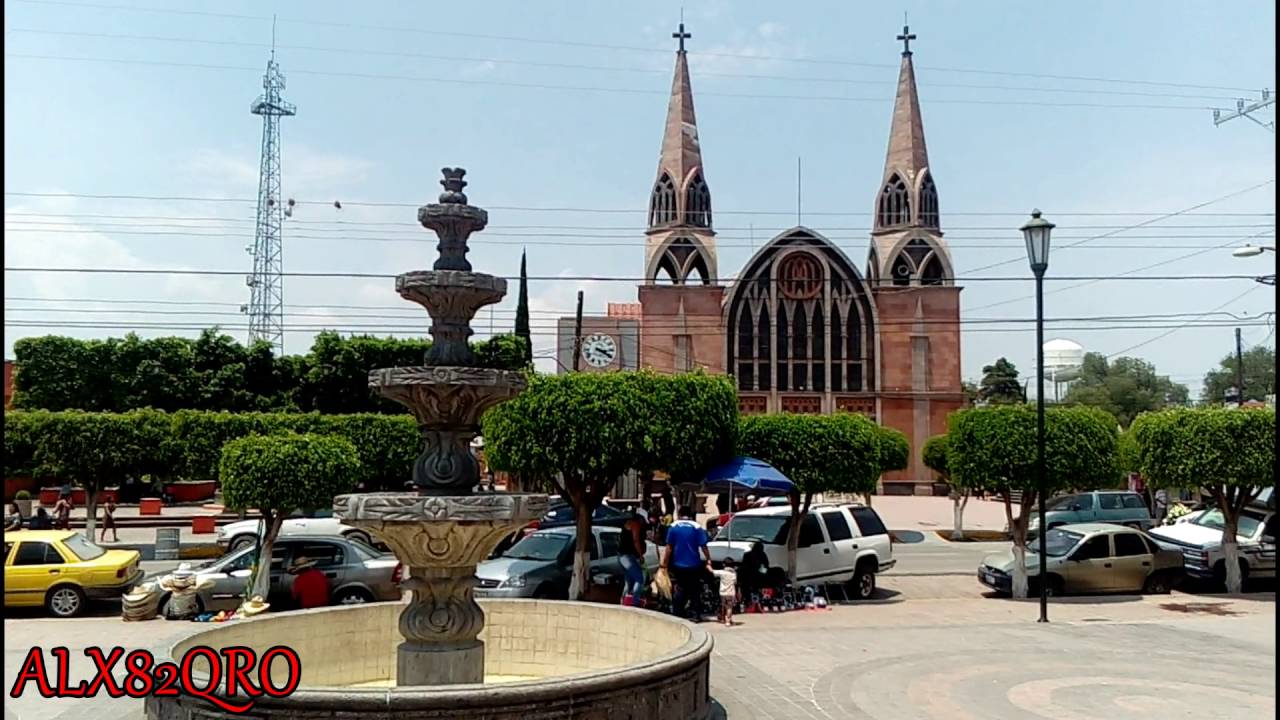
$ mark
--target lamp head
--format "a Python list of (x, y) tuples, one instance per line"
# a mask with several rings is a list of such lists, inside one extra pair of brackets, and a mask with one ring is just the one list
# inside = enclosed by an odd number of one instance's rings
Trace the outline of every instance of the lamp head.
[(1021, 229), (1026, 243), (1029, 262), (1034, 273), (1041, 274), (1047, 269), (1050, 245), (1051, 230), (1056, 226), (1042, 217), (1040, 211), (1037, 209), (1032, 211), (1031, 218)]
[(1245, 245), (1245, 246), (1235, 249), (1232, 254), (1236, 257), (1251, 257), (1263, 254), (1264, 250), (1260, 247), (1252, 245)]

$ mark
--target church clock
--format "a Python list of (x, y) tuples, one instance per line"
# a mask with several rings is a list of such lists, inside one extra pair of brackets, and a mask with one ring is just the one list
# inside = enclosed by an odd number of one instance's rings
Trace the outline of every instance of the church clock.
[(584, 338), (581, 348), (583, 359), (592, 367), (601, 368), (605, 367), (612, 363), (617, 356), (617, 345), (611, 336), (600, 333), (596, 333)]

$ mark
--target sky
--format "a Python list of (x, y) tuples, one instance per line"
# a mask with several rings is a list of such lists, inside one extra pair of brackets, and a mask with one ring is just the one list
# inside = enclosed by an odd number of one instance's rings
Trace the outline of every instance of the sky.
[[(868, 253), (870, 214), (883, 171), (904, 14), (908, 14), (930, 160), (962, 296), (962, 374), (972, 380), (1001, 355), (1034, 374), (1033, 288), (1019, 228), (1034, 207), (1056, 224), (1045, 295), (1046, 338), (1069, 338), (1091, 351), (1142, 357), (1197, 394), (1203, 374), (1234, 348), (1234, 326), (1242, 326), (1245, 347), (1273, 343), (1274, 290), (1246, 278), (1138, 280), (1132, 278), (1273, 274), (1275, 255), (1233, 258), (1235, 246), (1275, 243), (1275, 135), (1244, 117), (1215, 127), (1211, 110), (1275, 87), (1274, 3), (1255, 1), (1018, 3), (983, 1), (873, 3), (694, 0), (637, 3), (475, 2), (462, 3), (248, 1), (144, 3), (5, 0), (5, 354), (22, 337), (55, 333), (79, 337), (189, 335), (215, 323), (242, 340), (255, 207), (262, 121), (250, 113), (273, 42), (297, 116), (282, 119), (283, 194), (298, 202), (283, 231), (285, 271), (387, 275), (430, 267), (435, 237), (415, 224), (417, 206), (436, 200), (441, 166), (465, 166), (471, 203), (489, 209), (490, 228), (472, 238), (470, 258), (477, 270), (513, 278), (527, 249), (535, 355), (552, 355), (556, 317), (572, 314), (579, 289), (588, 314), (603, 314), (607, 302), (634, 302), (643, 264), (643, 224), (660, 145), (675, 49), (671, 36), (683, 12), (706, 177), (713, 195), (722, 276), (732, 277), (758, 247), (793, 225), (799, 221), (830, 238), (861, 268)], [(426, 335), (426, 312), (397, 298), (390, 277), (285, 278), (286, 353), (305, 353), (316, 329)], [(225, 275), (72, 274), (13, 271), (41, 267), (219, 270)], [(511, 331), (516, 297), (514, 282), (507, 300), (475, 318), (477, 335)]]

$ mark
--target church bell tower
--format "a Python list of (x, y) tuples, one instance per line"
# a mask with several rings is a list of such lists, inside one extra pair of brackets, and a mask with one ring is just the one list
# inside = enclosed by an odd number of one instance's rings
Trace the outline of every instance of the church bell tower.
[(722, 309), (724, 289), (719, 282), (710, 190), (704, 170), (684, 41), (690, 38), (682, 22), (673, 36), (678, 42), (674, 75), (656, 178), (650, 194), (646, 235), (644, 281), (638, 290), (641, 307), (641, 365), (665, 372), (681, 372), (701, 369), (711, 372), (724, 372)]

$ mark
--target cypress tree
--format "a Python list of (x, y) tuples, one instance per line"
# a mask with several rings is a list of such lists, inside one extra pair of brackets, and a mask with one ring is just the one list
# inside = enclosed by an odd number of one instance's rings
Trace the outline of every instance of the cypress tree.
[(525, 345), (526, 361), (532, 364), (532, 347), (528, 300), (526, 258), (525, 251), (522, 250), (517, 310), (515, 320), (514, 334), (524, 339)]

